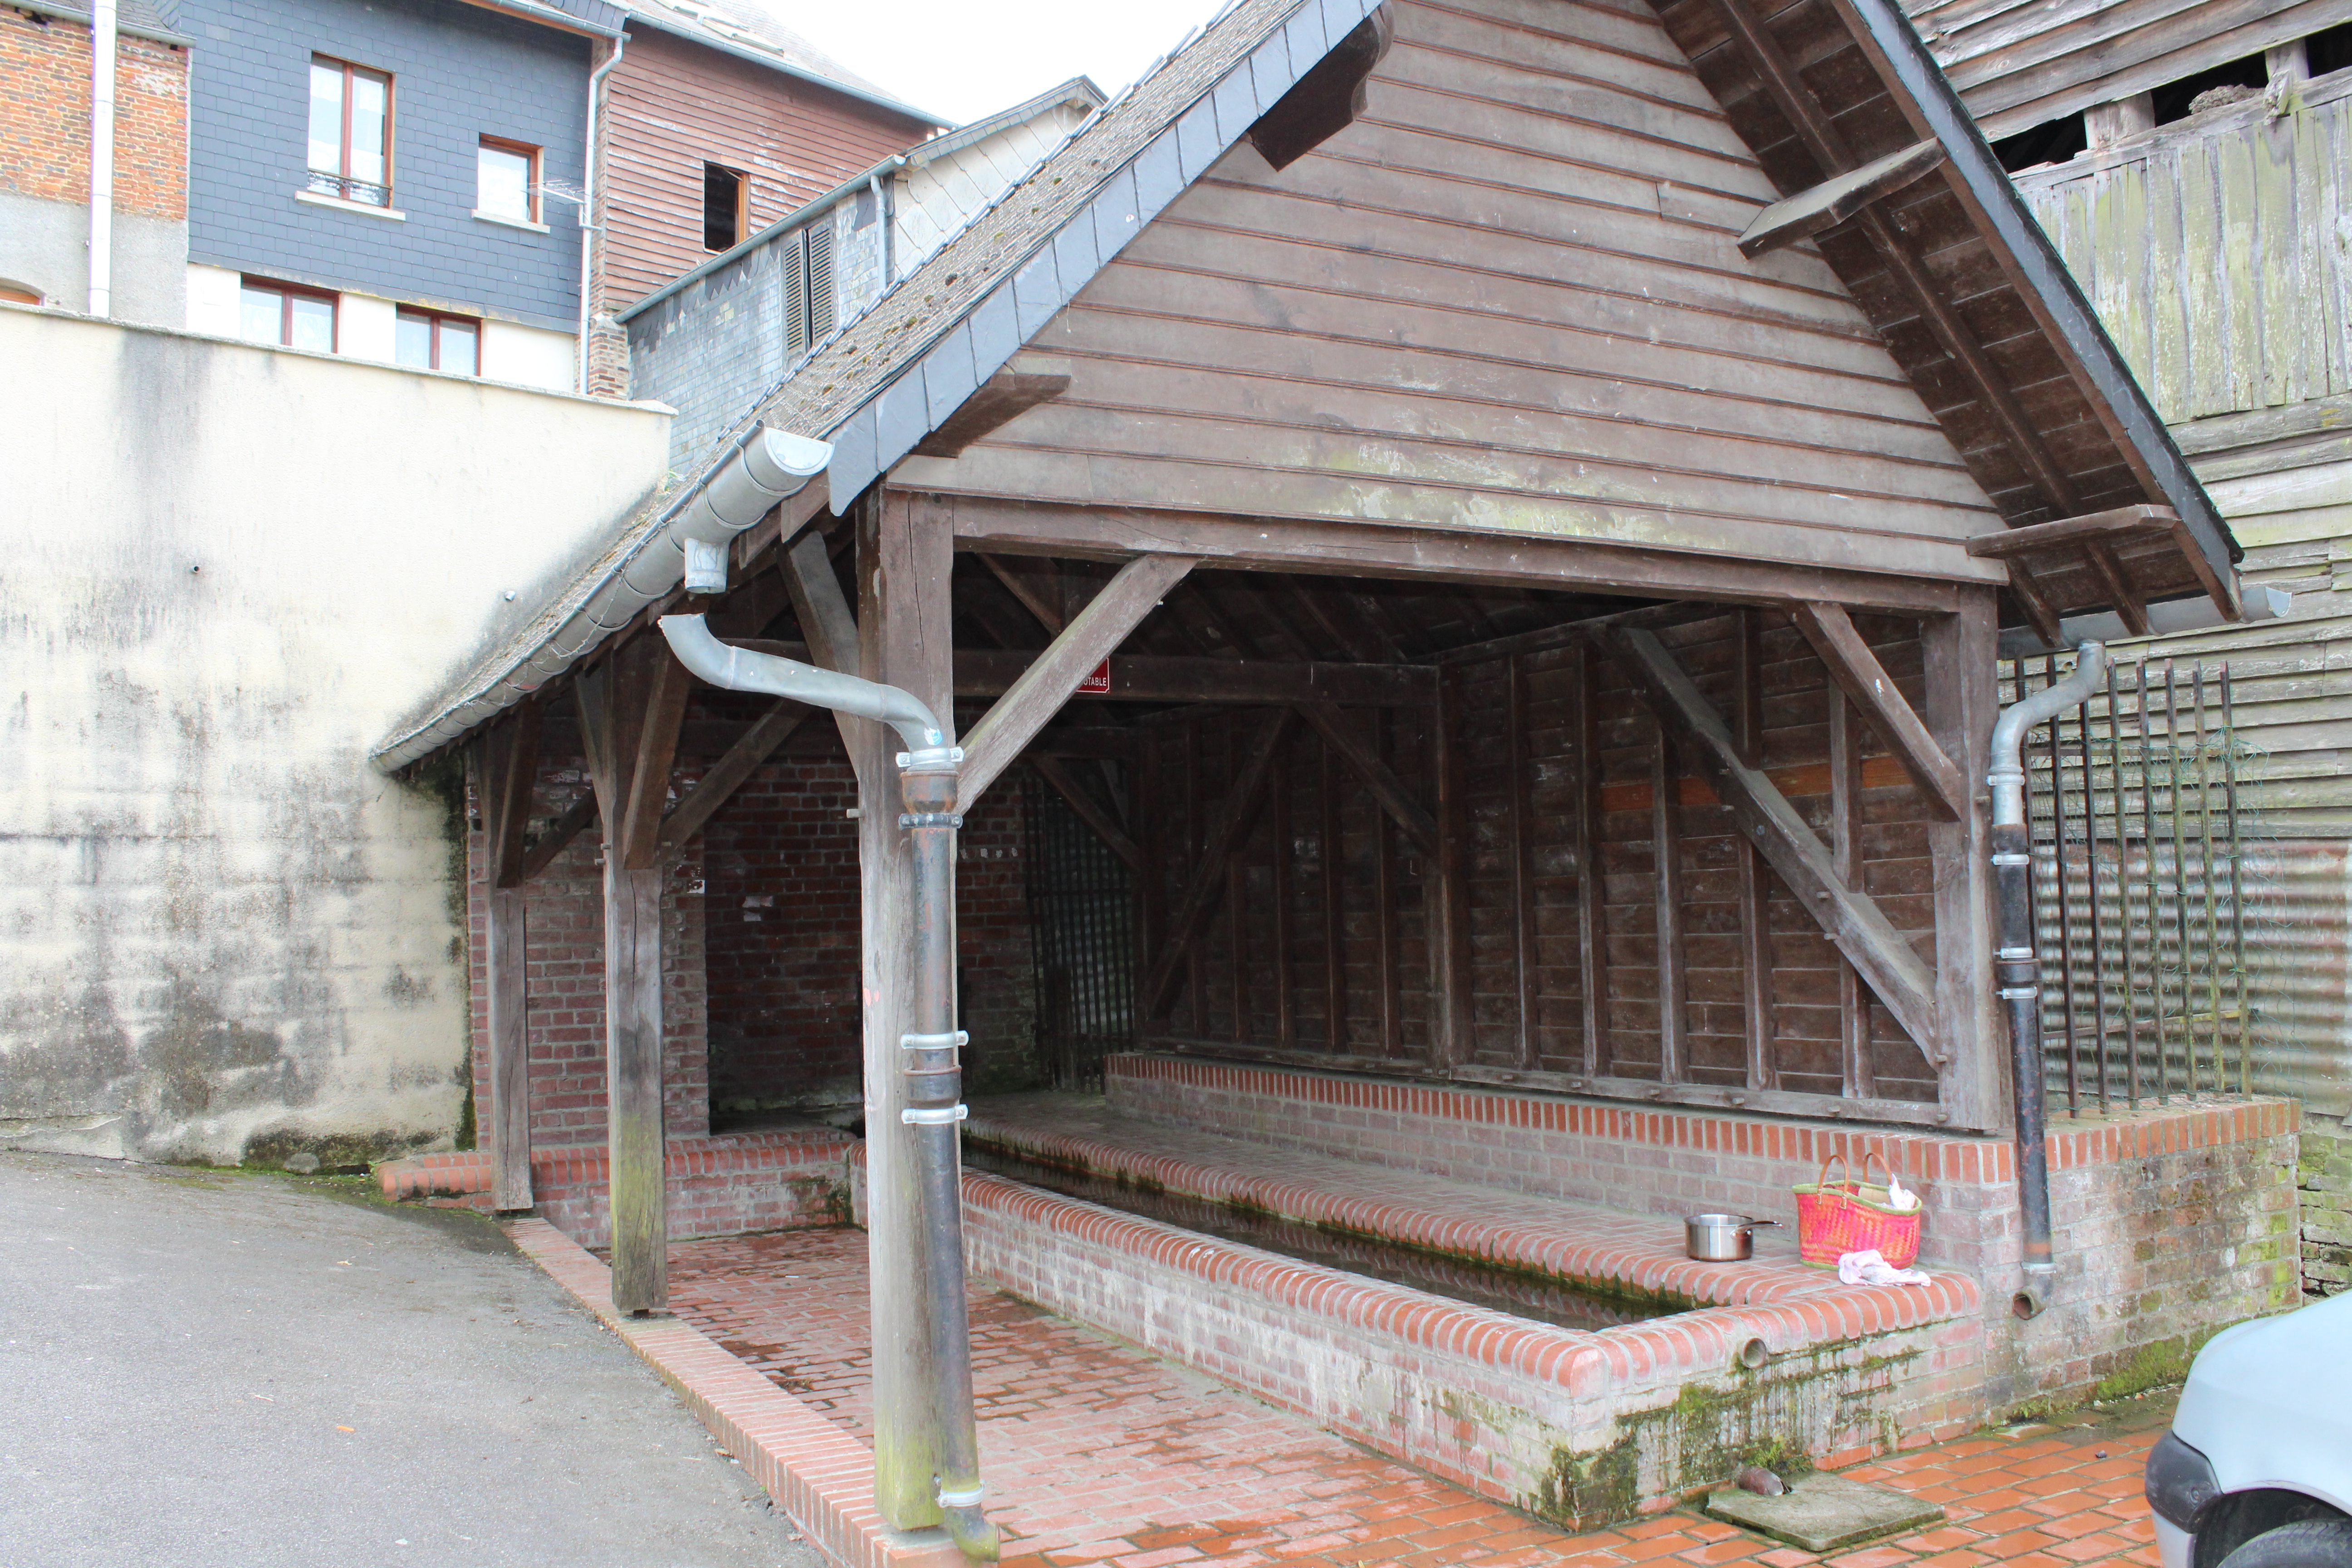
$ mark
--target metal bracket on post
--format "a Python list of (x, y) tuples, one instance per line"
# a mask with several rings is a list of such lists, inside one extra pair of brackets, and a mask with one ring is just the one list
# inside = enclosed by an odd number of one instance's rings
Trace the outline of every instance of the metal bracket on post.
[(967, 1120), (969, 1115), (968, 1106), (959, 1103), (950, 1108), (908, 1108), (901, 1110), (900, 1119), (903, 1124), (920, 1126), (951, 1125)]

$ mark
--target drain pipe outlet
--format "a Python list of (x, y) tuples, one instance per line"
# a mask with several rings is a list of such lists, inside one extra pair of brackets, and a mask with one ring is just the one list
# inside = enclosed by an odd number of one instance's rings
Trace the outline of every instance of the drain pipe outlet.
[(832, 445), (763, 426), (757, 426), (740, 447), (687, 505), (667, 530), (671, 541), (683, 553), (683, 588), (691, 594), (719, 594), (727, 590), (728, 548), (736, 535), (756, 524), (773, 506), (797, 493), (830, 462)]
[(2045, 1134), (2045, 1078), (2041, 1035), (2042, 990), (2031, 902), (2031, 845), (2022, 748), (2025, 737), (2037, 725), (2086, 700), (2103, 679), (2107, 659), (2102, 644), (2087, 642), (2078, 646), (2075, 669), (2064, 681), (2022, 699), (2003, 711), (1992, 733), (1988, 784), (1992, 791), (1991, 853), (1997, 911), (1997, 993), (2006, 1007), (2011, 1049), (2024, 1284), (2012, 1304), (2021, 1318), (2037, 1314), (2047, 1301), (2054, 1274)]
[(961, 1205), (960, 1125), (968, 1114), (961, 1099), (960, 1052), (968, 1037), (955, 1027), (955, 861), (961, 749), (950, 745), (938, 721), (921, 701), (902, 689), (717, 641), (699, 615), (662, 617), (660, 630), (681, 662), (700, 679), (730, 689), (765, 692), (892, 724), (911, 748), (898, 754), (903, 808), (898, 823), (909, 835), (914, 887), (912, 992), (899, 1055), (907, 1104), (899, 1115), (914, 1139), (934, 1381), (930, 1393), (939, 1468), (933, 1482), (946, 1530), (966, 1558), (994, 1563), (1002, 1552), (999, 1531), (983, 1514), (973, 1406)]

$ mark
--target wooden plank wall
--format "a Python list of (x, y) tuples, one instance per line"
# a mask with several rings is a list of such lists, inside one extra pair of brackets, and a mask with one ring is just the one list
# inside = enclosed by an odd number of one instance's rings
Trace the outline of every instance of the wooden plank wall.
[(2251, 102), (2170, 129), (2143, 143), (2021, 176), (2018, 185), (2164, 419), (2174, 423), (2352, 391), (2352, 266), (2338, 236), (2352, 216), (2347, 169), (2352, 167), (2352, 71), (2309, 87), (2302, 111), (2273, 120), (2261, 101)]
[[(1737, 1089), (1750, 1085), (1741, 854), (1729, 812), (1694, 773), (1671, 761), (1661, 810), (1658, 726), (1626, 677), (1603, 656), (1578, 643), (1459, 663), (1472, 1024), (1459, 1066), (1477, 1071), (1656, 1083), (1663, 1056), (1680, 1057), (1670, 1080)], [(1294, 726), (1255, 831), (1223, 878), (1222, 903), (1146, 1038), (1182, 1048), (1443, 1075), (1441, 1009), (1429, 944), (1437, 858), (1416, 849), (1310, 728)], [(1868, 1007), (1862, 1081), (1847, 1081), (1841, 958), (1769, 869), (1762, 870), (1770, 1016), (1766, 1058), (1779, 1089), (1794, 1094), (1933, 1102), (1936, 1074), (1884, 1009)], [(1174, 908), (1201, 871), (1201, 848), (1220, 824), (1227, 790), (1268, 721), (1264, 712), (1234, 710), (1145, 726), (1146, 770), (1157, 769), (1164, 835), (1144, 858), (1160, 879), (1143, 897)], [(1828, 844), (1834, 837), (1827, 672), (1785, 616), (1752, 615), (1762, 763)], [(1914, 785), (1857, 721), (1859, 780), (1853, 821), (1861, 883), (1926, 959), (1935, 954), (1927, 812)], [(1421, 802), (1435, 805), (1435, 715), (1410, 710), (1345, 713)], [(1660, 633), (1721, 713), (1736, 713), (1741, 616), (1734, 611)], [(1910, 623), (1859, 620), (1906, 696), (1920, 700), (1920, 647)], [(1661, 955), (1681, 961), (1680, 1040), (1669, 1046)], [(1588, 887), (1579, 843), (1589, 821), (1598, 847), (1595, 884)], [(1589, 977), (1598, 977), (1600, 1036), (1587, 1043)], [(1580, 743), (1585, 701), (1591, 702), (1591, 745)]]
[[(917, 143), (929, 128), (907, 118), (642, 26), (633, 29), (621, 63), (608, 79), (604, 142), (606, 237), (599, 250), (598, 310), (622, 309), (710, 258), (703, 247), (703, 165), (709, 162), (750, 174), (746, 238), (887, 155)], [(576, 171), (550, 170), (551, 175), (576, 177)]]
[(1368, 85), (1364, 116), (1279, 174), (1243, 146), (1181, 195), (1040, 336), (1071, 390), (995, 430), (961, 456), (906, 469), (927, 489), (1081, 504), (1188, 507), (1255, 515), (1414, 518), (1844, 565), (1875, 559), (1904, 570), (1998, 522), (1949, 440), (1834, 274), (1809, 249), (1744, 259), (1735, 239), (1777, 192), (1654, 15), (1637, 3), (1511, 4), (1473, 8), (1394, 0), (1395, 43)]
[(1999, 138), (2097, 104), (2121, 100), (2352, 19), (2352, 0), (1907, 0), (1906, 9), (1987, 136)]

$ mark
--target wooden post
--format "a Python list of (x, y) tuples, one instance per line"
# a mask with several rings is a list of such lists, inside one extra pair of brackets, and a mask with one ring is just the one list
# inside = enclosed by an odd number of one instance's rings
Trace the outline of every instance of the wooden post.
[[(1393, 827), (1386, 811), (1375, 812), (1375, 962), (1381, 1056), (1391, 1060), (1401, 1055), (1401, 1014), (1396, 857)], [(1375, 748), (1384, 763), (1391, 753), (1391, 734), (1392, 717), (1385, 709), (1375, 713)]]
[(687, 677), (658, 637), (640, 635), (576, 680), (589, 772), (604, 825), (608, 1120), (613, 1300), (617, 1310), (647, 1313), (667, 1306), (666, 1125), (664, 1118), (661, 897), (665, 873), (656, 861), (658, 826), (687, 694)]
[[(1860, 803), (1862, 768), (1854, 707), (1833, 679), (1826, 687), (1832, 805), (1832, 856), (1840, 880), (1849, 890), (1861, 890)], [(1876, 1098), (1873, 1054), (1870, 993), (1850, 963), (1838, 960), (1840, 981), (1841, 1093), (1847, 1098)]]
[[(1754, 844), (1741, 839), (1738, 853), (1747, 1086), (1754, 1089), (1775, 1089), (1779, 1085), (1767, 866)], [(1744, 607), (1738, 611), (1738, 741), (1747, 763), (1763, 767), (1761, 650), (1757, 612)]]
[(1451, 664), (1441, 667), (1433, 761), (1437, 777), (1438, 839), (1428, 905), (1428, 934), (1435, 1005), (1433, 1033), (1433, 1064), (1442, 1068), (1468, 1062), (1474, 1052), (1473, 984), (1469, 926), (1470, 833), (1467, 806), (1468, 775), (1463, 739), (1462, 667)]
[[(941, 1522), (932, 1483), (940, 1438), (930, 1393), (934, 1383), (913, 1131), (899, 1119), (908, 1103), (899, 1042), (911, 1025), (914, 889), (910, 840), (898, 822), (903, 808), (895, 758), (903, 742), (887, 725), (856, 719), (845, 722), (859, 763), (862, 965), (876, 1503), (884, 1519), (897, 1530), (919, 1529)], [(914, 693), (951, 728), (950, 594), (952, 537), (947, 518), (928, 501), (887, 492), (860, 499), (856, 508), (858, 601), (855, 617), (859, 674)]]
[(1993, 947), (1986, 787), (1990, 731), (1998, 714), (1996, 680), (1997, 603), (1989, 590), (1957, 615), (1923, 616), (1921, 634), (1925, 665), (1923, 721), (1971, 789), (1970, 808), (1958, 822), (1930, 824), (1928, 837), (1935, 890), (1937, 1039), (1918, 1041), (1937, 1070), (1944, 1114), (1956, 1125), (1984, 1130), (2006, 1126), (2010, 1116), (2003, 1026), (1992, 991)]
[(1541, 1066), (1539, 957), (1532, 840), (1534, 821), (1528, 733), (1528, 675), (1522, 657), (1513, 653), (1505, 659), (1507, 686), (1507, 777), (1514, 920), (1514, 961), (1519, 1036), (1518, 1066), (1530, 1070)]
[(483, 1121), (492, 1158), (492, 1205), (498, 1211), (527, 1210), (532, 1206), (529, 1077), (524, 836), (533, 793), (541, 714), (537, 696), (525, 700), (509, 720), (493, 728), (481, 747), (479, 782), (490, 881), (485, 959), (488, 973), (488, 1100)]
[[(1204, 820), (1201, 770), (1201, 724), (1195, 717), (1183, 721), (1183, 766), (1185, 861), (1191, 879), (1196, 881), (1206, 873), (1209, 837)], [(1191, 942), (1185, 959), (1188, 1033), (1194, 1038), (1205, 1038), (1208, 1026), (1204, 943)], [(1171, 938), (1163, 932), (1161, 948), (1152, 955), (1157, 963)], [(1146, 994), (1144, 1004), (1147, 1014), (1156, 1008), (1157, 999)]]
[(1601, 770), (1599, 751), (1599, 661), (1593, 649), (1580, 643), (1571, 647), (1570, 687), (1575, 705), (1572, 725), (1577, 783), (1573, 816), (1574, 853), (1578, 882), (1579, 940), (1582, 1012), (1582, 1068), (1587, 1079), (1614, 1070), (1610, 1040), (1605, 889), (1601, 867)]
[(1341, 762), (1327, 739), (1319, 748), (1318, 803), (1319, 814), (1318, 838), (1321, 869), (1320, 888), (1323, 936), (1326, 1048), (1335, 1056), (1345, 1053), (1348, 1044), (1345, 931), (1345, 883), (1342, 837)]
[(1686, 1079), (1686, 960), (1683, 910), (1685, 897), (1679, 834), (1678, 769), (1675, 764), (1674, 739), (1662, 717), (1659, 722), (1652, 765), (1654, 887), (1655, 913), (1657, 998), (1659, 1010), (1659, 1082), (1678, 1083)]
[(1271, 872), (1276, 1033), (1277, 1044), (1286, 1050), (1296, 1046), (1296, 985), (1293, 919), (1295, 875), (1291, 790), (1292, 777), (1286, 755), (1277, 755), (1270, 785), (1273, 847)]

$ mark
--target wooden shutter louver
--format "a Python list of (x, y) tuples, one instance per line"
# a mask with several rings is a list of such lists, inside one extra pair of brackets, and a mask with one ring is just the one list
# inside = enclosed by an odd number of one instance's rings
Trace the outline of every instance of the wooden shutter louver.
[(795, 363), (806, 353), (810, 342), (807, 322), (804, 250), (804, 236), (794, 233), (782, 247), (782, 300), (787, 363)]
[(834, 232), (829, 215), (807, 231), (807, 335), (811, 343), (823, 342), (834, 329), (836, 314), (834, 256)]

